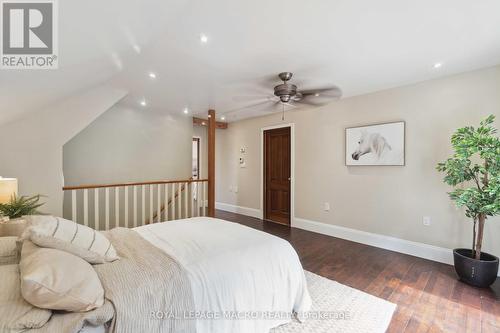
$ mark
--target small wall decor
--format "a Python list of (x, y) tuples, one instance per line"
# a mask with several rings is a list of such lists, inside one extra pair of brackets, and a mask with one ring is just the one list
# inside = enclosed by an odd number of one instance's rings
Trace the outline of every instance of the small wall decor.
[(345, 131), (345, 140), (346, 146), (345, 150), (346, 166), (378, 166), (380, 165), (405, 166), (405, 121), (399, 122), (386, 123), (348, 128)]

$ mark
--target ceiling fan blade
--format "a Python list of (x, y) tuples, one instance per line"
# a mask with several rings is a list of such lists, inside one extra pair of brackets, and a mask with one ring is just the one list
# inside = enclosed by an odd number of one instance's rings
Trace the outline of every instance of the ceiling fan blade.
[(330, 87), (314, 89), (302, 90), (299, 92), (305, 97), (313, 96), (314, 97), (321, 97), (334, 98), (338, 98), (342, 97), (342, 93), (341, 89), (335, 86)]
[(315, 102), (311, 101), (306, 98), (304, 98), (300, 100), (294, 100), (293, 103), (295, 104), (299, 104), (311, 106), (321, 106), (328, 103)]
[(230, 114), (239, 112), (243, 110), (252, 109), (254, 109), (258, 107), (266, 105), (273, 106), (274, 104), (272, 100), (266, 99), (267, 100), (258, 102), (248, 105), (238, 108), (230, 110), (226, 112), (223, 113), (226, 114)]
[(235, 96), (232, 98), (234, 102), (235, 101), (249, 101), (264, 100), (262, 99), (270, 100), (268, 99), (272, 97), (271, 96), (262, 94), (264, 95), (257, 95), (239, 96)]

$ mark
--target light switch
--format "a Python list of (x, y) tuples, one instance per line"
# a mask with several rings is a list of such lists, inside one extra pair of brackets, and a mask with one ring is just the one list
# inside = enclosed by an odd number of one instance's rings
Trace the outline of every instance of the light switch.
[(431, 217), (427, 216), (424, 216), (422, 220), (423, 225), (426, 226), (430, 226), (431, 224)]

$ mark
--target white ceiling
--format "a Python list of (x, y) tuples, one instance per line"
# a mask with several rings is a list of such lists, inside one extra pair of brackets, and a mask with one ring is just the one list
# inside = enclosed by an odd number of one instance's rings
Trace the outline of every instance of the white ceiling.
[[(280, 71), (295, 72), (294, 82), (302, 88), (312, 88), (334, 84), (340, 87), (347, 97), (499, 64), (500, 60), (500, 1), (496, 0), (416, 0), (412, 1), (390, 0), (307, 0), (259, 0), (245, 1), (223, 0), (140, 0), (67, 0), (59, 2), (59, 53), (60, 69), (55, 71), (0, 71), (0, 123), (8, 121), (25, 112), (35, 111), (60, 99), (108, 81), (118, 88), (130, 91), (125, 103), (139, 107), (139, 101), (145, 98), (149, 105), (143, 109), (180, 114), (188, 106), (191, 114), (205, 114), (207, 109), (215, 108), (219, 115), (226, 113), (230, 121), (263, 114), (268, 109), (245, 109), (252, 101), (248, 96), (272, 94), (274, 83), (271, 78)], [(200, 42), (201, 32), (209, 37), (207, 45)], [(147, 76), (150, 70), (158, 75), (154, 81)], [(443, 63), (441, 69), (433, 69), (433, 63)]]

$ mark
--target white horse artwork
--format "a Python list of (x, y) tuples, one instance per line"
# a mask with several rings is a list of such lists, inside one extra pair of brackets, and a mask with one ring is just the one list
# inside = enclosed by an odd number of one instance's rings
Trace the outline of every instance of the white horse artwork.
[(346, 165), (404, 165), (404, 122), (393, 123), (353, 128), (346, 129)]
[(366, 154), (373, 154), (375, 160), (380, 160), (387, 152), (392, 150), (392, 148), (387, 141), (381, 134), (377, 133), (370, 133), (366, 131), (362, 131), (361, 137), (358, 142), (359, 145), (355, 152), (351, 155), (353, 160), (359, 160), (360, 157)]

